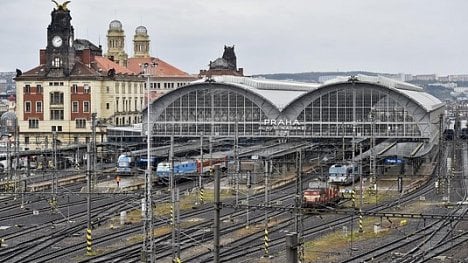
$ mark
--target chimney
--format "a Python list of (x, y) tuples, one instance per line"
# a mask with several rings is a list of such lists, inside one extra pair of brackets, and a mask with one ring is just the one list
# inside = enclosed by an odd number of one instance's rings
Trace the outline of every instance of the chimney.
[(41, 49), (40, 52), (40, 65), (43, 65), (47, 63), (46, 60), (46, 51), (45, 49)]
[(89, 66), (91, 62), (91, 51), (88, 47), (87, 49), (84, 49), (82, 55), (82, 60), (84, 64)]

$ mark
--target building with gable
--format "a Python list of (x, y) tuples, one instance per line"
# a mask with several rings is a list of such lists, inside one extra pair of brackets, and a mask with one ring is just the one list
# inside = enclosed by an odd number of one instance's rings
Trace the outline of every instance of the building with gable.
[[(90, 141), (92, 136), (92, 113), (96, 113), (97, 117), (101, 124), (123, 126), (141, 122), (140, 112), (146, 105), (144, 86), (145, 80), (137, 73), (125, 67), (126, 59), (126, 53), (119, 53), (124, 44), (118, 40), (122, 36), (109, 33), (111, 48), (108, 53), (113, 59), (103, 56), (101, 46), (97, 46), (87, 40), (75, 38), (70, 12), (66, 5), (58, 5), (51, 11), (51, 21), (47, 29), (47, 39), (46, 48), (40, 50), (40, 60), (38, 66), (17, 75), (16, 79), (17, 115), (17, 123), (20, 133), (20, 145), (28, 149), (35, 149), (47, 147), (47, 142), (52, 142), (52, 136), (57, 143), (85, 143)], [(105, 129), (96, 129), (98, 141), (104, 141)], [(119, 28), (119, 23), (112, 22), (110, 27), (114, 30)]]
[[(106, 54), (107, 58), (126, 68), (135, 74), (139, 74), (144, 73), (150, 76), (150, 99), (153, 100), (170, 91), (188, 84), (198, 78), (183, 71), (163, 60), (161, 58), (153, 57), (150, 52), (150, 39), (146, 26), (139, 26), (135, 29), (135, 33), (133, 37), (133, 56), (129, 57), (126, 53), (124, 44), (125, 40), (125, 33), (122, 27), (122, 23), (117, 20), (112, 20), (109, 25), (109, 29), (107, 35), (108, 50)], [(142, 66), (146, 64), (149, 66), (146, 73)]]

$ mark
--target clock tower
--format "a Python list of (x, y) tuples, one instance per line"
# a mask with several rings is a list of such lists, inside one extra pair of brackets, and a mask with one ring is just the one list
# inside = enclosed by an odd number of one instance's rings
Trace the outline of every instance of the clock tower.
[(65, 4), (59, 5), (58, 3), (57, 6), (51, 13), (51, 22), (47, 29), (46, 65), (47, 71), (47, 75), (51, 77), (60, 77), (69, 76), (73, 68), (75, 60), (75, 50), (73, 46), (74, 38), (74, 30), (71, 24), (71, 19), (70, 12)]

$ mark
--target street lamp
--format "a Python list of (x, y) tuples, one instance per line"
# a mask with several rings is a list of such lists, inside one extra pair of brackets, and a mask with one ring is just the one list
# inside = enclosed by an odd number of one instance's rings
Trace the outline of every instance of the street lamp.
[(145, 63), (140, 65), (142, 72), (142, 76), (146, 78), (147, 104), (147, 169), (145, 173), (145, 190), (144, 207), (145, 211), (144, 230), (145, 238), (143, 243), (142, 254), (142, 259), (146, 262), (154, 262), (153, 251), (154, 253), (153, 244), (153, 214), (152, 210), (151, 189), (152, 184), (151, 175), (152, 171), (150, 157), (151, 159), (151, 134), (152, 128), (150, 124), (150, 82), (151, 72), (156, 68), (157, 64), (154, 62), (150, 63)]

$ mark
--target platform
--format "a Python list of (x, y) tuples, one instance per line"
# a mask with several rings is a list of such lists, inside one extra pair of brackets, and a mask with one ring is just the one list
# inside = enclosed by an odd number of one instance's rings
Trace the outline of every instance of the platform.
[[(93, 188), (95, 192), (105, 193), (122, 192), (126, 192), (141, 189), (145, 187), (145, 178), (141, 176), (123, 177), (121, 176), (119, 180), (115, 179), (112, 179), (100, 182)], [(83, 187), (82, 192), (86, 191), (86, 187)]]

